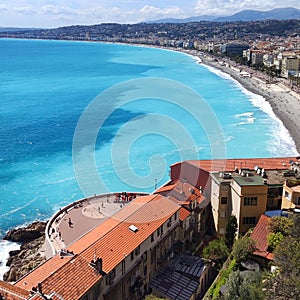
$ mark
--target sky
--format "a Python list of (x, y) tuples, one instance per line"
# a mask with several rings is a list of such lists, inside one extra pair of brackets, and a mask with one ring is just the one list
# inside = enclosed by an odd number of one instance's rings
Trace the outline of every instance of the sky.
[(95, 24), (111, 22), (124, 23), (135, 23), (160, 19), (165, 18), (185, 18), (193, 16), (211, 15), (218, 16), (230, 15), (245, 9), (266, 10), (282, 7), (289, 7), (300, 8), (300, 0), (287, 0), (283, 1), (273, 0), (186, 0), (100, 0), (19, 0), (0, 0), (0, 27), (30, 27), (47, 28), (79, 24)]

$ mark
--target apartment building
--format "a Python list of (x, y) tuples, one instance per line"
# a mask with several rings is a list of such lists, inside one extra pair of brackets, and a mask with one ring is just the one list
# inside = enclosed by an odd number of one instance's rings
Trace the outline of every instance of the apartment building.
[[(191, 161), (187, 161), (175, 164), (171, 166), (171, 179), (174, 181), (180, 179), (189, 182), (200, 189), (205, 197), (210, 200), (212, 212), (214, 229), (219, 236), (224, 235), (228, 218), (232, 215), (236, 216), (238, 223), (238, 233), (243, 234), (253, 227), (258, 221), (260, 217), (265, 211), (279, 209), (281, 208), (281, 203), (283, 188), (288, 173), (292, 167), (300, 162), (299, 158), (293, 157), (287, 158), (268, 158), (246, 159), (213, 160)], [(294, 172), (294, 177), (298, 175)]]
[(290, 76), (299, 76), (300, 68), (300, 56), (298, 56), (294, 54), (288, 54), (288, 53), (284, 55), (283, 56), (281, 67), (281, 76), (287, 78)]
[[(140, 299), (151, 290), (149, 284), (163, 267), (173, 258), (183, 251), (184, 243), (190, 240), (190, 229), (193, 225), (190, 221), (191, 210), (186, 209), (175, 201), (158, 194), (138, 197), (104, 222), (77, 240), (66, 249), (55, 255), (39, 267), (12, 285), (4, 282), (0, 282), (0, 296), (5, 299), (56, 299), (73, 300), (78, 299), (83, 300)], [(204, 292), (207, 288), (208, 280), (201, 281), (202, 275), (207, 277), (209, 266), (204, 266), (198, 274), (198, 286), (191, 290), (190, 298), (194, 300), (199, 292)]]

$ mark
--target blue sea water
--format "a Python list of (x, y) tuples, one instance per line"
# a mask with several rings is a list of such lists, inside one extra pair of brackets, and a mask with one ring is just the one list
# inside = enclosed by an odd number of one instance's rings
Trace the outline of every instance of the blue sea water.
[[(167, 181), (169, 166), (182, 159), (214, 158), (212, 148), (221, 149), (224, 143), (224, 157), (265, 157), (293, 155), (297, 154), (294, 142), (280, 121), (276, 118), (269, 105), (262, 97), (248, 92), (228, 76), (199, 64), (195, 58), (182, 53), (151, 48), (114, 44), (82, 42), (0, 39), (0, 46), (0, 217), (0, 237), (9, 229), (39, 219), (47, 219), (59, 208), (88, 194), (127, 190), (152, 192), (156, 178), (159, 185)], [(90, 103), (94, 103), (81, 123), (90, 125), (90, 118), (102, 125), (98, 128), (87, 128), (74, 139), (81, 145), (76, 159), (72, 153), (74, 133), (79, 120)], [(208, 123), (197, 120), (197, 113), (202, 111), (219, 122)], [(94, 144), (80, 144), (92, 131), (98, 133)], [(199, 98), (190, 96), (191, 91), (199, 94)], [(92, 160), (97, 169), (88, 168)], [(220, 145), (213, 139), (220, 136)], [(181, 103), (177, 102), (176, 98), (181, 99)], [(162, 99), (156, 96), (161, 93)], [(97, 178), (101, 178), (100, 186)], [(77, 171), (75, 165), (80, 165)]]

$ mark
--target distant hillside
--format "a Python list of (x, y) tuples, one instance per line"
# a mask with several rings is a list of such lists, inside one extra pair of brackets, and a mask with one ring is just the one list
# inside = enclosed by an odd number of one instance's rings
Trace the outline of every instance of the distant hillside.
[(221, 22), (245, 21), (254, 21), (270, 19), (277, 20), (299, 19), (300, 19), (300, 9), (298, 9), (289, 7), (287, 8), (281, 8), (268, 11), (267, 11), (245, 10), (228, 17), (219, 17), (214, 19), (214, 21)]
[(197, 22), (204, 21), (223, 22), (246, 21), (255, 21), (271, 19), (276, 20), (300, 19), (300, 9), (289, 7), (286, 8), (280, 8), (268, 11), (246, 10), (237, 13), (230, 16), (226, 16), (218, 17), (206, 15), (201, 16), (197, 16), (184, 19), (169, 18), (148, 22), (149, 23), (180, 23)]
[(31, 30), (41, 30), (38, 28), (22, 28), (6, 27), (0, 27), (0, 32), (19, 32)]
[(153, 21), (149, 21), (145, 23), (187, 23), (192, 22), (209, 21), (213, 21), (216, 17), (214, 16), (204, 15), (202, 16), (196, 16), (183, 19), (169, 18), (161, 19)]

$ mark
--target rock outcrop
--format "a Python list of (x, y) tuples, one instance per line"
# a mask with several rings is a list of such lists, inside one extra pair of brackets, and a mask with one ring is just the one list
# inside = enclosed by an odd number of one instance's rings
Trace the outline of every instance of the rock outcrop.
[(10, 256), (8, 260), (6, 265), (10, 267), (10, 270), (4, 274), (3, 279), (5, 281), (15, 281), (23, 276), (46, 260), (44, 255), (41, 251), (42, 246), (44, 245), (45, 237), (45, 232), (46, 222), (35, 222), (25, 227), (14, 229), (8, 232), (4, 239), (19, 243), (21, 244), (20, 250), (16, 250), (9, 252)]

